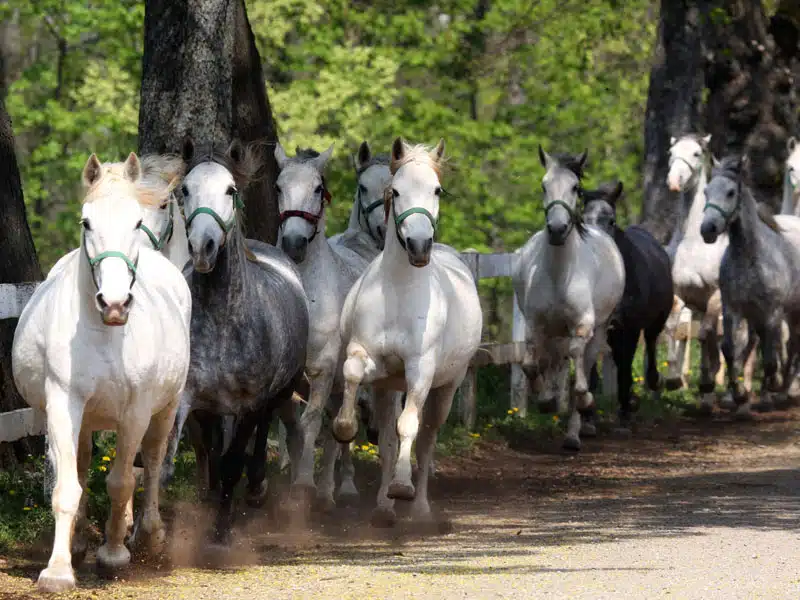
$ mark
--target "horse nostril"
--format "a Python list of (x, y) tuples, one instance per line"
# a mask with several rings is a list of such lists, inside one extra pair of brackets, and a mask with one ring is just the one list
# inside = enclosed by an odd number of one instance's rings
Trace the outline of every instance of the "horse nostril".
[(127, 309), (128, 308), (129, 308), (133, 301), (133, 297), (131, 293), (128, 293), (127, 297), (123, 304), (123, 307)]
[(190, 254), (194, 254), (194, 252), (191, 241), (189, 240), (187, 240), (188, 251)]
[(206, 255), (210, 254), (214, 251), (215, 247), (215, 243), (213, 239), (210, 239), (205, 243), (204, 247)]
[(105, 300), (102, 293), (98, 292), (95, 297), (98, 306), (101, 310), (107, 308), (108, 304)]

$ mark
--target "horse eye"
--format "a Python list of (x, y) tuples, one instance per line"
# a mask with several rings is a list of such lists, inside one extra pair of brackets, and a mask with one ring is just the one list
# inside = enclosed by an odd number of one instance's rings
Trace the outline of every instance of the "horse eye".
[(440, 196), (442, 192), (442, 188), (440, 187), (436, 187), (434, 191), (434, 193), (436, 196)]
[(367, 193), (367, 189), (363, 184), (359, 184), (359, 189), (360, 193), (365, 194)]
[(728, 190), (727, 195), (727, 197), (731, 199), (734, 198), (735, 193), (734, 192), (733, 190)]
[(85, 218), (80, 221), (82, 225), (86, 231), (91, 231), (92, 229), (89, 221), (88, 218)]
[(392, 191), (392, 193), (395, 198), (399, 197), (399, 194), (397, 190), (393, 188)]
[(233, 196), (236, 192), (236, 188), (232, 186), (229, 186), (226, 192), (226, 195)]
[(576, 184), (573, 186), (573, 190), (572, 190), (574, 194), (578, 194), (579, 190), (579, 186), (580, 185)]
[(546, 195), (547, 189), (546, 191), (546, 187), (544, 183), (542, 183), (541, 186), (543, 193), (545, 193)]
[(323, 190), (323, 187), (320, 183), (315, 189), (315, 194), (321, 194)]
[(699, 158), (701, 156), (701, 152), (700, 151), (697, 151), (694, 153), (694, 157)]
[(137, 223), (135, 227), (135, 230), (137, 230), (141, 228), (143, 222), (141, 218)]
[(282, 191), (280, 185), (279, 186), (276, 182), (275, 187), (275, 189), (277, 193), (277, 194), (281, 194)]

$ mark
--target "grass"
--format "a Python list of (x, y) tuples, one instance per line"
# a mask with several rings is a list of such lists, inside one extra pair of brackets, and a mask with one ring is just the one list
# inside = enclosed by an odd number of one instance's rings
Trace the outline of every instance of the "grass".
[[(507, 440), (554, 438), (563, 434), (566, 424), (560, 416), (539, 413), (533, 406), (523, 418), (516, 409), (509, 409), (510, 381), (508, 368), (492, 366), (479, 370), (477, 420), (475, 431), (470, 432), (460, 425), (456, 409), (452, 411), (450, 417), (439, 433), (437, 457), (466, 453), (482, 438)], [(31, 456), (23, 466), (11, 471), (0, 472), (0, 554), (22, 551), (37, 541), (52, 535), (53, 523), (49, 499), (45, 491), (45, 458)], [(646, 423), (691, 413), (697, 400), (690, 391), (663, 391), (658, 402), (643, 388), (642, 347), (634, 362), (634, 393), (641, 399), (637, 416)], [(115, 434), (98, 435), (96, 441), (99, 451), (92, 459), (87, 488), (89, 499), (87, 515), (91, 523), (101, 531), (110, 506), (104, 480), (115, 458)], [(181, 501), (196, 502), (194, 454), (184, 439), (175, 460), (175, 476), (162, 498), (165, 505)], [(354, 459), (359, 462), (378, 462), (378, 448), (367, 441), (365, 432), (361, 430), (354, 446)], [(600, 396), (596, 398), (598, 421), (608, 423), (616, 421), (616, 399)], [(696, 389), (698, 375), (699, 347), (696, 341), (692, 341), (692, 364), (689, 373), (692, 389)], [(659, 371), (665, 373), (666, 348), (659, 348)], [(277, 460), (272, 459), (268, 471), (268, 477), (278, 471)], [(135, 493), (138, 497), (143, 490), (138, 486)]]

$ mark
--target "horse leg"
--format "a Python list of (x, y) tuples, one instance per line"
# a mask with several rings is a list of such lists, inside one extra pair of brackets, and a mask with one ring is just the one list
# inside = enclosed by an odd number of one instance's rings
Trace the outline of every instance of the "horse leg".
[(356, 409), (358, 389), (368, 370), (374, 370), (376, 364), (369, 357), (365, 349), (358, 344), (352, 342), (347, 349), (347, 357), (343, 366), (343, 372), (345, 383), (342, 405), (333, 423), (333, 435), (340, 443), (351, 443), (355, 438), (358, 431), (358, 423), (356, 417)]
[[(349, 443), (339, 443), (334, 437), (330, 428), (327, 427), (323, 435), (324, 439), (322, 457), (322, 466), (320, 475), (319, 484), (316, 489), (316, 499), (317, 505), (322, 512), (332, 512), (336, 506), (334, 498), (336, 464), (340, 454), (344, 452), (346, 447), (349, 455)], [(338, 402), (334, 394), (331, 399), (331, 406), (337, 409), (341, 404), (341, 394)]]
[[(416, 442), (416, 453), (418, 468), (416, 492), (411, 508), (411, 515), (414, 520), (425, 522), (430, 522), (432, 518), (428, 495), (428, 487), (430, 466), (434, 453), (436, 440), (439, 429), (446, 421), (450, 411), (457, 386), (450, 385), (431, 390), (422, 411), (422, 422)], [(455, 379), (460, 382), (463, 377)]]
[[(297, 477), (292, 484), (292, 488), (297, 491), (313, 495), (316, 490), (314, 479), (315, 445), (322, 426), (323, 412), (329, 400), (334, 379), (332, 371), (321, 370), (310, 377), (311, 382), (309, 400), (300, 420), (300, 430), (302, 438), (302, 452), (297, 469)], [(333, 491), (331, 488), (331, 501)]]
[[(665, 383), (666, 389), (671, 390), (679, 389), (684, 386), (683, 374), (684, 362), (684, 357), (687, 346), (687, 340), (685, 335), (681, 335), (681, 339), (675, 339), (678, 333), (678, 329), (686, 311), (686, 307), (682, 300), (674, 295), (672, 309), (668, 318), (664, 326), (664, 332), (667, 338), (668, 357), (667, 355), (668, 369), (667, 379)], [(689, 310), (689, 326), (691, 326), (691, 313)]]
[(135, 538), (130, 542), (140, 544), (151, 555), (158, 555), (163, 548), (165, 540), (165, 528), (160, 515), (159, 502), (159, 486), (161, 479), (161, 470), (167, 447), (168, 436), (175, 420), (175, 414), (180, 401), (180, 397), (176, 397), (173, 402), (151, 418), (148, 428), (141, 443), (142, 454), (144, 461), (144, 503), (141, 513), (141, 518)]
[(40, 573), (37, 584), (39, 590), (43, 592), (61, 592), (75, 588), (75, 578), (71, 563), (71, 540), (75, 519), (79, 509), (82, 491), (79, 481), (77, 467), (77, 453), (83, 416), (83, 404), (79, 398), (71, 397), (68, 393), (48, 381), (46, 387), (47, 400), (46, 405), (48, 439), (50, 444), (49, 457), (55, 470), (56, 480), (52, 495), (52, 505), (55, 521), (55, 534), (52, 553), (47, 567)]
[(575, 380), (572, 391), (569, 395), (569, 402), (568, 409), (569, 419), (566, 436), (563, 445), (564, 449), (580, 451), (581, 444), (580, 440), (581, 424), (581, 418), (580, 411), (588, 409), (591, 404), (591, 395), (588, 391), (588, 384), (586, 376), (586, 371), (591, 363), (585, 364), (587, 345), (593, 334), (594, 324), (589, 321), (578, 326), (569, 341), (569, 354), (575, 367)]
[[(202, 471), (198, 461), (198, 492), (204, 501), (211, 501), (220, 490), (220, 464), (222, 453), (222, 444), (221, 417), (207, 411), (198, 410), (192, 413), (193, 417), (197, 423), (201, 440), (200, 445), (203, 450), (197, 454), (202, 456), (207, 466)], [(205, 479), (206, 483), (205, 489), (199, 487)]]
[(603, 396), (609, 397), (618, 396), (619, 392), (618, 385), (618, 367), (613, 357), (613, 352), (609, 351), (604, 353), (602, 366), (603, 376), (603, 384), (602, 388)]
[[(93, 452), (93, 432), (87, 428), (82, 428), (78, 446), (77, 467), (78, 481), (83, 491), (76, 517), (71, 545), (72, 563), (73, 567), (78, 567), (84, 560), (88, 547), (87, 529), (89, 524), (86, 515), (89, 494), (86, 491), (88, 478), (88, 474)], [(132, 513), (132, 502), (131, 504), (131, 515)]]
[(701, 395), (700, 408), (701, 412), (708, 414), (712, 413), (716, 397), (714, 392), (715, 388), (715, 378), (720, 366), (719, 357), (720, 353), (717, 330), (716, 326), (706, 330), (704, 339), (701, 340), (702, 347), (701, 356), (701, 375), (698, 390)]
[(245, 449), (245, 459), (247, 463), (247, 488), (245, 500), (249, 506), (257, 508), (263, 506), (267, 496), (266, 469), (267, 463), (268, 437), (272, 420), (257, 423), (255, 430), (255, 437), (252, 456), (247, 457)]
[(377, 418), (375, 414), (374, 403), (374, 391), (362, 388), (359, 392), (358, 404), (360, 411), (362, 423), (365, 427), (368, 440), (370, 444), (377, 445), (379, 435)]
[(355, 470), (352, 458), (351, 444), (342, 444), (340, 458), (340, 484), (337, 493), (337, 498), (340, 504), (347, 506), (357, 506), (359, 499), (359, 493), (355, 483)]
[(227, 546), (230, 542), (233, 519), (233, 505), (235, 488), (241, 478), (245, 462), (247, 446), (256, 427), (265, 424), (269, 424), (271, 420), (271, 409), (266, 407), (259, 410), (243, 414), (237, 421), (230, 446), (221, 458), (220, 464), (221, 488), (220, 501), (214, 528), (214, 542)]
[[(406, 361), (405, 372), (407, 391), (405, 406), (397, 422), (397, 431), (400, 441), (400, 447), (392, 481), (389, 487), (388, 494), (390, 498), (408, 500), (413, 500), (416, 492), (412, 480), (411, 450), (418, 433), (420, 420), (420, 413), (424, 407), (429, 390), (432, 383), (436, 361), (436, 356), (424, 355), (414, 360)], [(427, 472), (429, 464), (423, 465)]]
[(728, 386), (729, 393), (733, 401), (737, 405), (746, 405), (748, 401), (747, 395), (738, 381), (738, 367), (736, 358), (736, 346), (735, 333), (740, 321), (739, 317), (726, 309), (723, 313), (723, 331), (722, 352), (727, 364)]
[(773, 394), (779, 394), (784, 392), (783, 379), (778, 371), (778, 357), (780, 350), (782, 318), (774, 317), (765, 324), (762, 348), (764, 379), (759, 406), (760, 411), (767, 412), (774, 409)]
[[(142, 442), (150, 422), (149, 414), (144, 419), (142, 414), (132, 412), (122, 416), (118, 427), (116, 455), (112, 468), (106, 480), (106, 485), (111, 505), (110, 513), (105, 526), (106, 539), (104, 544), (98, 548), (96, 558), (99, 566), (112, 569), (123, 567), (130, 563), (130, 553), (124, 544), (127, 531), (127, 525), (125, 515), (126, 507), (132, 496), (135, 484), (135, 478), (133, 474), (133, 463), (136, 453)], [(130, 406), (135, 407), (141, 404), (141, 398), (133, 397)], [(149, 462), (142, 447), (146, 468)], [(158, 457), (163, 461), (163, 456)]]
[(171, 428), (168, 440), (167, 449), (162, 467), (161, 482), (162, 487), (166, 487), (174, 475), (174, 468), (175, 459), (182, 434), (186, 421), (190, 413), (191, 404), (188, 394), (184, 393), (181, 396), (175, 417), (175, 421)]
[(632, 372), (632, 365), (638, 343), (639, 331), (616, 329), (608, 333), (610, 344), (612, 348), (614, 361), (617, 366), (617, 381), (619, 412), (619, 428), (626, 433), (630, 432), (632, 414), (633, 410), (631, 400)]
[(397, 420), (399, 409), (399, 395), (391, 391), (375, 390), (374, 407), (378, 424), (378, 435), (379, 457), (381, 469), (381, 482), (377, 497), (376, 507), (371, 516), (371, 523), (377, 527), (392, 527), (396, 521), (396, 515), (394, 507), (395, 501), (389, 497), (388, 493), (394, 467), (398, 453)]

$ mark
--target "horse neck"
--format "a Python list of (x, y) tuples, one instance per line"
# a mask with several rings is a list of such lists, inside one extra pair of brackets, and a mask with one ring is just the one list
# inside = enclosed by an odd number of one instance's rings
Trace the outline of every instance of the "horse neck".
[(681, 231), (682, 237), (701, 237), (700, 230), (703, 219), (703, 212), (705, 204), (704, 189), (707, 184), (707, 175), (705, 166), (701, 166), (695, 186), (684, 190), (681, 195), (682, 211), (686, 205), (686, 200), (691, 197), (691, 202), (688, 213), (683, 221)]
[(573, 227), (564, 243), (559, 246), (548, 243), (545, 246), (545, 263), (553, 278), (557, 280), (565, 277), (569, 277), (576, 262), (579, 249), (582, 242), (580, 234), (575, 227)]
[(177, 266), (181, 269), (191, 257), (188, 250), (188, 239), (184, 220), (176, 208), (176, 213), (173, 217), (173, 231), (172, 236), (166, 246), (164, 254)]
[(759, 230), (767, 227), (761, 221), (755, 200), (748, 188), (742, 185), (740, 196), (741, 203), (738, 217), (733, 219), (729, 226), (729, 243), (734, 252), (739, 255), (754, 255), (758, 253), (760, 244)]
[(245, 239), (237, 222), (228, 234), (224, 245), (220, 250), (214, 267), (209, 273), (201, 274), (196, 271), (192, 274), (193, 296), (201, 300), (208, 298), (223, 296), (227, 307), (232, 307), (236, 305), (236, 300), (247, 293), (248, 285), (245, 245)]
[(312, 266), (322, 264), (333, 259), (333, 252), (329, 240), (326, 235), (326, 215), (324, 210), (322, 215), (317, 224), (317, 232), (313, 240), (309, 243), (305, 260), (298, 267), (301, 273), (303, 273)]
[(360, 220), (360, 201), (359, 197), (358, 192), (356, 192), (355, 199), (352, 206), (350, 215), (348, 223), (348, 230), (354, 231), (363, 229)]

